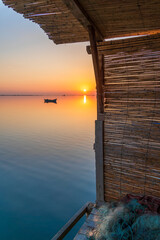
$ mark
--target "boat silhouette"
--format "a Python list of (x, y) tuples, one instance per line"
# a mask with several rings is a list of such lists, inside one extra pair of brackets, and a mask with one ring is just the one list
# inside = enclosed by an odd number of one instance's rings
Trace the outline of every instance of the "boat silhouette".
[(57, 103), (57, 99), (44, 99), (44, 103), (48, 103), (52, 102), (53, 103)]

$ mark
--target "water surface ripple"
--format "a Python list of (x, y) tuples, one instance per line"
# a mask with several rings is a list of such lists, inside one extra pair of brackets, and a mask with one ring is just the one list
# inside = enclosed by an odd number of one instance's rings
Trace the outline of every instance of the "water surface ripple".
[[(95, 167), (93, 146), (94, 140), (94, 123), (96, 116), (96, 104), (95, 97), (88, 97), (85, 104), (82, 96), (80, 97), (58, 97), (58, 104), (43, 104), (43, 97), (0, 97), (0, 109), (1, 113), (0, 124), (0, 224), (0, 239), (5, 240), (26, 240), (30, 239), (37, 240), (45, 240), (50, 239), (85, 202), (95, 200)], [(72, 239), (77, 229), (75, 229), (66, 239)]]

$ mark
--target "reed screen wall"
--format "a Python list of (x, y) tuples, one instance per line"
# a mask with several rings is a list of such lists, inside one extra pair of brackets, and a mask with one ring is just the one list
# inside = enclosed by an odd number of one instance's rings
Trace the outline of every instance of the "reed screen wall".
[(106, 201), (119, 199), (129, 193), (140, 195), (150, 195), (160, 197), (160, 35), (154, 35), (145, 37), (130, 39), (121, 41), (107, 42), (99, 46), (99, 53), (104, 55), (104, 111), (105, 113), (104, 128), (104, 197)]

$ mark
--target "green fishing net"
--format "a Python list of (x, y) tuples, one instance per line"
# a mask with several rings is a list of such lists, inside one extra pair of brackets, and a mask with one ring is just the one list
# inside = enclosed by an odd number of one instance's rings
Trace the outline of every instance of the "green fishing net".
[(112, 203), (102, 207), (99, 210), (101, 214), (102, 218), (98, 227), (91, 237), (87, 238), (90, 240), (160, 240), (160, 215), (156, 214), (149, 213), (145, 214), (145, 209), (146, 209), (145, 205), (141, 205), (138, 201), (134, 199), (129, 202), (130, 203), (124, 204), (120, 203), (118, 204)]

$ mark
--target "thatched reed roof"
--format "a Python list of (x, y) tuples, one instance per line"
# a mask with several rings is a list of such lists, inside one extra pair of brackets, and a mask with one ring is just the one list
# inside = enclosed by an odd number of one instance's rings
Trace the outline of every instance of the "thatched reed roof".
[(25, 18), (27, 18), (34, 22), (38, 23), (42, 29), (46, 32), (50, 39), (54, 41), (56, 44), (88, 41), (89, 39), (87, 28), (91, 24), (96, 30), (97, 34), (97, 40), (108, 38), (136, 35), (153, 32), (155, 33), (160, 31), (160, 0), (111, 0), (113, 1), (105, 0), (30, 0), (2, 0), (4, 4), (12, 8), (17, 12), (23, 14)]

